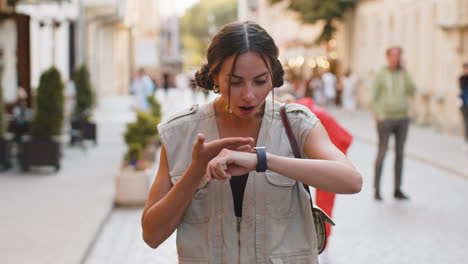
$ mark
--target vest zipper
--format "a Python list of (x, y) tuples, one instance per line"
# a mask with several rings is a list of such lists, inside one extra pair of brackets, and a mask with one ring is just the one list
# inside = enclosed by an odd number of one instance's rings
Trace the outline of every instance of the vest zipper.
[(240, 264), (240, 257), (241, 249), (240, 245), (241, 247), (240, 234), (240, 230), (242, 217), (236, 217), (237, 223), (238, 242), (238, 263)]

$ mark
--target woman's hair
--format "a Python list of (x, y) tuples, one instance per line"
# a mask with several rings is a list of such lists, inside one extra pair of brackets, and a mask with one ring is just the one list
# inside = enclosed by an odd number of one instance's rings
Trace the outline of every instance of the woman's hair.
[(273, 87), (278, 87), (282, 86), (283, 82), (284, 71), (280, 62), (278, 59), (279, 51), (273, 39), (262, 27), (255, 23), (250, 21), (225, 24), (216, 34), (213, 39), (208, 48), (207, 55), (207, 63), (203, 65), (195, 74), (195, 80), (197, 85), (208, 90), (213, 90), (214, 84), (214, 78), (219, 72), (222, 65), (223, 61), (229, 57), (234, 56), (232, 71), (234, 70), (238, 55), (251, 51), (259, 54), (269, 69), (272, 80)]

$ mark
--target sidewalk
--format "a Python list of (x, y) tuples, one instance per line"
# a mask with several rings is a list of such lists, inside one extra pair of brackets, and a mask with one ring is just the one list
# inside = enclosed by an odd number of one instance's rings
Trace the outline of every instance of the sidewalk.
[[(446, 137), (451, 137), (432, 133), (430, 129), (412, 127), (408, 145), (409, 157), (405, 162), (405, 188), (411, 196), (410, 202), (400, 202), (393, 199), (391, 192), (393, 169), (389, 160), (384, 167), (384, 173), (382, 181), (384, 201), (378, 203), (372, 198), (373, 162), (376, 150), (373, 124), (367, 113), (361, 112), (352, 115), (336, 108), (333, 113), (355, 136), (355, 141), (349, 151), (349, 156), (364, 178), (363, 190), (357, 195), (337, 195), (333, 217), (338, 226), (333, 228), (327, 251), (320, 256), (320, 264), (340, 264), (349, 263), (371, 264), (457, 263), (463, 263), (467, 258), (464, 247), (467, 235), (468, 224), (458, 220), (467, 218), (468, 214), (463, 203), (468, 197), (466, 190), (468, 186), (466, 178), (455, 175), (449, 171), (432, 166), (433, 160), (424, 161), (410, 153), (418, 150), (417, 141), (410, 143), (412, 138), (425, 136), (430, 140), (443, 144)], [(175, 232), (155, 250), (145, 244), (141, 237), (141, 228), (140, 221), (142, 208), (116, 208), (110, 216), (85, 260), (84, 264), (115, 264), (148, 263), (168, 264), (177, 263), (176, 237)], [(174, 89), (166, 95), (161, 91), (156, 94), (162, 105), (163, 117), (166, 118), (176, 111), (188, 108), (194, 102), (202, 104), (204, 100), (202, 95), (193, 96), (188, 90)], [(441, 243), (444, 248), (443, 252), (439, 251)], [(454, 157), (461, 153), (453, 152)], [(459, 139), (454, 137), (455, 142)]]
[(62, 169), (57, 173), (47, 170), (37, 170), (33, 172), (23, 173), (15, 169), (0, 173), (0, 216), (1, 220), (0, 231), (0, 263), (16, 264), (23, 263), (49, 264), (80, 263), (94, 240), (99, 229), (113, 207), (114, 175), (120, 163), (124, 150), (122, 135), (126, 123), (135, 116), (130, 111), (130, 99), (126, 97), (109, 97), (102, 100), (95, 114), (95, 118), (98, 124), (98, 143), (96, 147), (89, 145), (84, 152), (79, 146), (71, 148), (65, 145), (62, 162)]
[[(430, 127), (425, 127), (411, 123), (408, 136), (405, 147), (406, 157), (427, 163), (437, 167), (468, 179), (468, 154), (463, 152), (462, 148), (463, 140), (461, 136), (455, 136), (443, 134)], [(346, 111), (341, 108), (330, 108), (329, 111), (345, 128), (349, 130), (356, 140), (359, 140), (376, 145), (378, 141), (377, 136), (374, 119), (368, 111), (360, 110), (353, 112)], [(390, 143), (390, 148), (394, 140), (392, 136)], [(390, 151), (387, 156), (393, 155)]]

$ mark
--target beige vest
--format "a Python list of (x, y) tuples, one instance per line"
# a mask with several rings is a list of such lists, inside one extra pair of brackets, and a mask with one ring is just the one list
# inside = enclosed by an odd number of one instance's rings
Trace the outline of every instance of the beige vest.
[[(199, 186), (177, 230), (177, 244), (179, 263), (224, 263), (228, 264), (251, 263), (263, 264), (267, 263), (300, 264), (318, 263), (316, 237), (308, 195), (302, 185), (294, 180), (273, 172), (258, 173), (254, 171), (249, 174), (243, 201), (243, 217), (239, 220), (234, 213), (234, 206), (229, 181), (212, 180), (208, 183), (204, 182)], [(214, 102), (201, 106), (195, 105), (188, 109), (175, 115), (159, 125), (159, 134), (167, 152), (170, 174), (172, 183), (176, 183), (191, 162), (192, 146), (198, 133), (204, 133), (208, 142), (219, 138), (214, 109)], [(265, 146), (269, 153), (289, 157), (293, 156), (279, 113), (280, 103), (274, 102), (274, 114), (271, 100), (266, 100), (265, 111), (257, 142), (257, 146)], [(310, 130), (319, 120), (307, 107), (291, 103), (287, 109), (292, 128), (302, 152), (302, 147)]]

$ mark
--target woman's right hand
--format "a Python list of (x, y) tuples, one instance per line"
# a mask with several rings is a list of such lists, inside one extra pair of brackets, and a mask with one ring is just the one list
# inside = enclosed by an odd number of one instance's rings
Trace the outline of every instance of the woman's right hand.
[(214, 140), (208, 143), (205, 143), (206, 137), (202, 134), (198, 134), (192, 150), (192, 161), (201, 165), (205, 167), (209, 161), (215, 157), (224, 149), (228, 149), (242, 151), (250, 151), (251, 147), (254, 143), (254, 139), (250, 137), (231, 137)]

